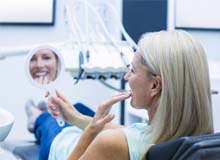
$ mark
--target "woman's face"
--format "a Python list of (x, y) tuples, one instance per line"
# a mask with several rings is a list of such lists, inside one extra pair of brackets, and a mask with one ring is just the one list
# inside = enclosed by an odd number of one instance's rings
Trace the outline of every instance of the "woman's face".
[(57, 75), (58, 64), (57, 63), (57, 59), (55, 55), (51, 50), (43, 49), (38, 51), (32, 56), (29, 67), (32, 78), (36, 81), (41, 84), (47, 84), (51, 81), (55, 80), (55, 79)]
[(141, 54), (137, 52), (136, 52), (132, 62), (132, 68), (124, 77), (124, 78), (128, 83), (130, 87), (131, 91), (131, 105), (135, 108), (143, 108), (148, 109), (148, 108), (151, 104), (151, 95), (150, 91), (152, 87), (153, 83), (152, 80), (152, 76), (148, 71), (147, 67), (141, 63)]

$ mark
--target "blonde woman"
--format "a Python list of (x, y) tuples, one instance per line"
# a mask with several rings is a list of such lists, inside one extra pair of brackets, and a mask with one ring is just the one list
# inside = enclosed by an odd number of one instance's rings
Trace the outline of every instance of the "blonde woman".
[(57, 74), (59, 71), (59, 63), (60, 63), (57, 55), (54, 51), (46, 48), (47, 49), (41, 49), (36, 51), (36, 53), (34, 53), (30, 60), (29, 69), (31, 75), (33, 79), (37, 82), (41, 84), (47, 84), (53, 81), (57, 78)]
[[(55, 118), (58, 114), (55, 105), (59, 104), (66, 121), (76, 126), (66, 128), (56, 136), (50, 148), (50, 152), (49, 159), (63, 159), (76, 160), (80, 159), (99, 160), (137, 160), (144, 159), (147, 152), (151, 145), (184, 136), (207, 134), (213, 132), (211, 101), (211, 96), (208, 67), (205, 53), (200, 43), (187, 33), (183, 31), (163, 31), (159, 32), (144, 34), (138, 44), (139, 49), (135, 53), (132, 63), (132, 69), (126, 74), (124, 78), (131, 88), (131, 92), (117, 95), (100, 105), (93, 119), (83, 115), (76, 111), (68, 101), (58, 91), (56, 96), (48, 104)], [(126, 128), (122, 126), (111, 124), (110, 122), (115, 116), (108, 113), (112, 105), (120, 101), (131, 98), (131, 106), (137, 109), (146, 109), (148, 113), (149, 123), (136, 123)], [(81, 128), (84, 131), (74, 131), (77, 127)]]

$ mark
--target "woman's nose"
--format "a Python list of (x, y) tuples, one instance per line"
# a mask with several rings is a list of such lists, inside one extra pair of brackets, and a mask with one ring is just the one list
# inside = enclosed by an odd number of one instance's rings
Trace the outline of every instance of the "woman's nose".
[(44, 62), (40, 59), (38, 59), (37, 62), (37, 66), (40, 67), (44, 66)]

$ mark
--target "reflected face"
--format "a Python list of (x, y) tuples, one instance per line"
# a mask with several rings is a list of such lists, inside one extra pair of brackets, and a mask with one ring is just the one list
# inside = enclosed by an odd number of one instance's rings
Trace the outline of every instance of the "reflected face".
[(58, 60), (57, 56), (52, 50), (46, 49), (40, 49), (42, 50), (38, 50), (32, 57), (30, 61), (29, 67), (30, 73), (33, 79), (39, 83), (42, 84), (47, 84), (50, 82), (55, 80), (57, 76), (58, 64)]
[(128, 83), (130, 87), (132, 95), (131, 98), (131, 106), (136, 107), (134, 108), (147, 109), (149, 105), (150, 107), (151, 99), (152, 99), (151, 96), (152, 80), (151, 75), (148, 71), (147, 67), (141, 63), (141, 54), (137, 52), (136, 52), (133, 59), (132, 64), (132, 69), (127, 73), (126, 74), (124, 78)]

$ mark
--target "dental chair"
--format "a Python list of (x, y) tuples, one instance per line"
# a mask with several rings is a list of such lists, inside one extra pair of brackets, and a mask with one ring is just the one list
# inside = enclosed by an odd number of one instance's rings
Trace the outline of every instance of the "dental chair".
[[(215, 134), (203, 135), (201, 136), (183, 137), (172, 140), (158, 144), (152, 146), (148, 152), (146, 160), (220, 160), (220, 132)], [(23, 160), (38, 160), (39, 146), (34, 143), (30, 143), (22, 146), (18, 146), (13, 149), (13, 153), (17, 156), (21, 158)]]
[(15, 147), (13, 151), (13, 153), (14, 155), (22, 160), (38, 160), (39, 158), (38, 159), (39, 149), (39, 145), (38, 145), (35, 143), (29, 143), (29, 144), (18, 146)]
[(38, 160), (39, 150), (39, 146), (35, 141), (31, 141), (20, 140), (16, 141), (8, 141), (4, 142), (3, 147), (5, 149), (12, 153), (17, 158), (15, 159), (22, 160)]
[[(220, 160), (220, 133), (214, 133), (216, 134), (200, 135), (202, 136), (183, 137), (179, 138), (165, 142), (152, 146), (148, 151), (146, 160)], [(22, 145), (18, 145), (12, 149), (13, 154), (23, 160), (38, 160), (39, 147), (36, 143), (32, 142), (27, 142)]]
[(220, 133), (216, 133), (216, 134), (203, 135), (201, 136), (183, 137), (172, 140), (158, 144), (155, 145), (150, 148), (147, 154), (146, 160), (151, 160), (220, 160)]

